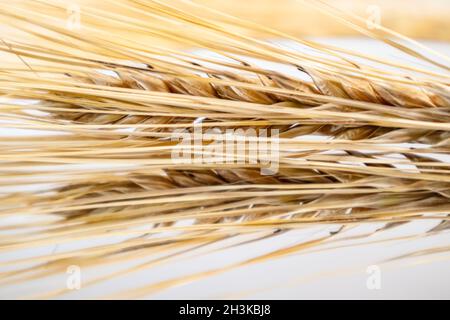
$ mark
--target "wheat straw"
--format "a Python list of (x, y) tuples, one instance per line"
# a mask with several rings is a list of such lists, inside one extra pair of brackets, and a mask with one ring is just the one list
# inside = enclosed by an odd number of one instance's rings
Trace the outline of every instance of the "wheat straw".
[[(32, 135), (2, 139), (0, 143), (0, 161), (1, 219), (23, 217), (27, 219), (1, 226), (0, 251), (7, 253), (50, 245), (102, 239), (109, 242), (49, 255), (40, 255), (6, 261), (12, 269), (0, 273), (0, 284), (6, 286), (48, 277), (65, 271), (69, 264), (92, 268), (146, 258), (144, 262), (117, 272), (96, 277), (83, 285), (90, 286), (164, 263), (177, 263), (188, 252), (228, 239), (243, 243), (241, 236), (249, 235), (257, 239), (276, 236), (279, 232), (328, 224), (340, 226), (336, 232), (237, 263), (111, 295), (115, 297), (137, 298), (178, 285), (325, 244), (355, 225), (377, 222), (385, 224), (377, 233), (416, 220), (435, 220), (441, 223), (427, 233), (433, 235), (447, 230), (450, 205), (450, 173), (448, 160), (450, 136), (450, 100), (448, 58), (411, 40), (404, 44), (405, 37), (386, 29), (365, 33), (383, 41), (420, 62), (415, 66), (387, 61), (358, 53), (299, 39), (210, 9), (205, 11), (217, 18), (179, 9), (177, 0), (170, 3), (146, 0), (111, 1), (111, 8), (124, 10), (119, 14), (84, 5), (82, 31), (66, 30), (63, 18), (65, 7), (62, 1), (40, 0), (26, 6), (15, 3), (0, 3), (0, 21), (25, 33), (27, 38), (3, 39), (0, 49), (17, 61), (1, 66), (0, 91), (6, 99), (1, 104), (0, 120), (3, 128), (43, 131), (40, 136)], [(216, 163), (173, 164), (170, 154), (177, 144), (169, 139), (175, 129), (193, 130), (200, 120), (204, 128), (250, 128), (279, 130), (279, 172), (272, 176), (262, 176), (260, 163)], [(309, 50), (292, 50), (249, 35), (247, 30), (288, 39)], [(359, 18), (346, 15), (316, 1), (310, 1), (314, 6), (358, 29)], [(258, 60), (296, 69), (298, 77), (258, 66)], [(40, 298), (58, 297), (68, 292), (65, 288), (39, 293)], [(187, 49), (192, 47), (216, 53), (218, 58), (208, 58)], [(115, 36), (112, 30), (127, 28), (130, 37)], [(203, 143), (193, 154), (209, 157)], [(240, 29), (241, 33), (228, 31), (229, 26)], [(318, 136), (318, 140), (307, 140), (310, 135)]]

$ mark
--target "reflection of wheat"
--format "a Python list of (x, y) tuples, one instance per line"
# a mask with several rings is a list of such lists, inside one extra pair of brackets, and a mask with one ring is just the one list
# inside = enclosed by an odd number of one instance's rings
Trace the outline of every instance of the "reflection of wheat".
[[(244, 234), (266, 237), (280, 231), (320, 224), (338, 224), (340, 233), (350, 226), (366, 222), (381, 222), (388, 229), (413, 220), (434, 219), (442, 222), (429, 233), (444, 232), (448, 227), (450, 185), (449, 164), (444, 157), (449, 151), (450, 131), (448, 58), (410, 41), (400, 45), (395, 35), (384, 29), (364, 31), (430, 66), (414, 67), (290, 37), (270, 29), (215, 12), (217, 21), (189, 12), (155, 1), (124, 1), (112, 4), (121, 7), (122, 15), (83, 6), (82, 32), (65, 30), (62, 18), (66, 8), (58, 1), (45, 0), (25, 7), (1, 3), (1, 19), (39, 40), (23, 43), (18, 39), (6, 39), (0, 49), (20, 59), (21, 65), (3, 65), (0, 80), (0, 90), (9, 100), (2, 105), (1, 122), (5, 128), (57, 131), (59, 135), (12, 137), (1, 141), (2, 196), (0, 212), (3, 219), (0, 251), (8, 252), (91, 239), (111, 239), (108, 244), (93, 244), (74, 250), (7, 261), (10, 269), (0, 274), (2, 285), (12, 285), (64, 272), (68, 265), (95, 267), (148, 257), (148, 261), (118, 272), (99, 276), (82, 284), (86, 286), (174, 260), (183, 252)], [(280, 130), (279, 172), (273, 176), (261, 176), (259, 164), (214, 164), (208, 163), (174, 164), (171, 160), (171, 133), (178, 128), (192, 129), (196, 118), (206, 128), (275, 128)], [(176, 279), (142, 286), (131, 292), (120, 292), (119, 297), (139, 297), (172, 286), (299, 251), (333, 239), (334, 233), (238, 263)], [(298, 43), (308, 51), (286, 49), (243, 34), (254, 29), (268, 37), (285, 37)], [(220, 54), (222, 58), (209, 58), (165, 45), (168, 41), (187, 47), (196, 47)], [(298, 78), (258, 66), (262, 60), (297, 69)], [(55, 297), (65, 293), (64, 288), (42, 293), (39, 297)], [(365, 23), (347, 16), (346, 23), (356, 28)], [(116, 29), (126, 29), (129, 34), (126, 38), (113, 34)], [(7, 218), (31, 217), (11, 224)], [(230, 25), (243, 31), (239, 33), (226, 31)], [(43, 183), (53, 183), (45, 189), (39, 186)], [(150, 42), (133, 41), (145, 38)], [(29, 102), (17, 104), (18, 99)]]

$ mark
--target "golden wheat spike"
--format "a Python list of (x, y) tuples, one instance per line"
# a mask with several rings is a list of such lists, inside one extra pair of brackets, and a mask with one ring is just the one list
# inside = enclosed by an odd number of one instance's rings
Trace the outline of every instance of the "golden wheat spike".
[[(0, 69), (1, 112), (0, 121), (3, 130), (25, 130), (25, 135), (0, 138), (0, 252), (13, 257), (3, 260), (4, 269), (0, 270), (0, 288), (14, 288), (37, 280), (40, 289), (29, 296), (54, 299), (70, 293), (70, 288), (46, 286), (46, 279), (64, 274), (68, 266), (76, 265), (87, 271), (119, 266), (119, 270), (94, 275), (82, 285), (91, 288), (154, 267), (180, 263), (191, 255), (219, 254), (230, 248), (273, 239), (292, 230), (303, 230), (332, 225), (334, 229), (261, 254), (189, 274), (108, 293), (108, 298), (142, 298), (177, 286), (296, 253), (338, 249), (355, 236), (369, 242), (371, 236), (417, 221), (436, 221), (436, 226), (415, 234), (384, 239), (379, 244), (438, 236), (448, 231), (450, 187), (450, 121), (449, 57), (387, 28), (366, 31), (360, 17), (343, 13), (321, 1), (306, 1), (314, 7), (350, 27), (387, 44), (416, 62), (411, 64), (326, 45), (224, 13), (200, 2), (141, 0), (113, 0), (103, 8), (82, 2), (80, 25), (67, 28), (67, 2), (55, 0), (40, 0), (0, 3), (0, 22), (12, 30), (0, 42), (0, 49), (6, 57)], [(276, 148), (276, 170), (265, 174), (268, 164), (252, 152), (252, 141)], [(244, 138), (241, 155), (215, 145), (219, 140), (224, 143)], [(377, 223), (376, 231), (346, 238), (348, 229)], [(182, 147), (174, 137), (181, 132), (194, 137), (193, 143)], [(57, 244), (69, 248), (57, 253), (32, 252)], [(269, 37), (287, 38), (297, 49), (270, 41)], [(174, 162), (174, 152), (183, 151), (190, 161)], [(416, 254), (446, 253), (446, 246)], [(271, 130), (278, 135), (261, 136)]]

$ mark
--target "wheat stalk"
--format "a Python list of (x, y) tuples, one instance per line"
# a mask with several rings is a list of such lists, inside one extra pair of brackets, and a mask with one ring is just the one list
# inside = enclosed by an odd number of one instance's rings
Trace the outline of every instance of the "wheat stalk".
[[(164, 263), (180, 261), (187, 252), (229, 239), (245, 244), (244, 235), (257, 239), (277, 236), (278, 232), (329, 224), (340, 226), (336, 232), (234, 264), (152, 284), (113, 296), (135, 298), (234, 269), (327, 244), (352, 226), (376, 222), (385, 224), (376, 232), (381, 232), (411, 221), (432, 219), (441, 223), (421, 236), (432, 236), (448, 229), (450, 177), (448, 168), (450, 103), (448, 58), (413, 41), (403, 45), (403, 37), (386, 29), (364, 32), (382, 40), (427, 65), (413, 66), (369, 56), (361, 62), (362, 54), (295, 38), (277, 31), (213, 11), (217, 19), (177, 8), (177, 2), (168, 4), (157, 1), (111, 1), (111, 7), (125, 11), (120, 15), (87, 5), (83, 7), (83, 32), (68, 31), (60, 18), (66, 10), (62, 1), (39, 0), (24, 7), (15, 3), (1, 3), (1, 20), (26, 33), (26, 40), (4, 38), (0, 49), (17, 61), (1, 67), (0, 92), (7, 98), (2, 104), (0, 118), (3, 128), (45, 131), (43, 136), (12, 137), (0, 141), (1, 200), (0, 215), (3, 220), (25, 216), (27, 220), (2, 225), (0, 250), (5, 253), (91, 239), (110, 239), (108, 244), (96, 244), (55, 254), (38, 255), (6, 261), (12, 269), (0, 273), (0, 285), (9, 286), (62, 273), (71, 264), (91, 268), (137, 260), (144, 257), (149, 260), (123, 270), (95, 277), (83, 285), (90, 286)], [(177, 128), (192, 132), (200, 121), (206, 139), (214, 139), (208, 128), (276, 129), (280, 130), (278, 174), (271, 176), (260, 175), (261, 163), (241, 163), (237, 157), (227, 164), (207, 163), (174, 164), (170, 157), (177, 144), (169, 139)], [(247, 35), (247, 30), (288, 39), (310, 50), (293, 50)], [(358, 19), (341, 15), (317, 1), (313, 4), (358, 29)], [(298, 76), (257, 66), (260, 60), (296, 70)], [(187, 51), (185, 47), (195, 47), (217, 53), (218, 57), (210, 58)], [(69, 291), (61, 288), (39, 293), (41, 298), (59, 297)], [(205, 140), (200, 147), (189, 151), (207, 159), (210, 155)], [(111, 37), (111, 31), (125, 26), (131, 37)], [(229, 26), (240, 29), (242, 33), (229, 32)]]

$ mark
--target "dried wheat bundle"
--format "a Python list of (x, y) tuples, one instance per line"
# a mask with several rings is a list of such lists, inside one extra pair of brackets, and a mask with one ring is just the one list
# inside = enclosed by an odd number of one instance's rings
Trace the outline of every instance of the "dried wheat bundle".
[[(82, 285), (86, 288), (165, 263), (180, 263), (186, 254), (215, 252), (233, 246), (278, 236), (282, 232), (324, 225), (334, 225), (336, 230), (243, 261), (111, 293), (108, 297), (135, 298), (238, 268), (344, 241), (346, 231), (364, 223), (382, 223), (377, 233), (417, 220), (433, 220), (437, 224), (427, 231), (410, 237), (431, 237), (448, 231), (450, 206), (450, 100), (450, 58), (386, 28), (367, 29), (359, 17), (342, 14), (320, 1), (307, 2), (349, 26), (410, 56), (417, 64), (402, 63), (297, 38), (193, 2), (145, 0), (108, 0), (111, 11), (84, 3), (80, 28), (67, 29), (67, 3), (56, 0), (38, 0), (0, 3), (0, 21), (15, 32), (14, 37), (2, 37), (0, 48), (5, 57), (0, 70), (1, 128), (26, 132), (0, 139), (0, 252), (13, 255), (1, 262), (0, 286), (7, 288), (64, 273), (71, 264), (88, 270), (134, 262), (117, 271), (96, 274)], [(243, 145), (245, 157), (211, 149), (212, 142), (227, 128), (236, 133), (223, 139), (238, 139), (240, 130), (254, 130), (254, 140), (277, 146), (277, 170), (269, 175), (261, 173), (268, 166), (252, 156), (250, 140)], [(200, 124), (201, 141), (181, 150), (189, 155), (190, 162), (173, 162), (173, 155), (180, 147), (173, 134), (181, 130), (192, 135)], [(59, 297), (71, 291), (61, 286), (50, 290), (45, 286), (32, 294), (41, 298)], [(73, 244), (70, 249), (51, 254), (38, 250), (59, 244)], [(296, 50), (265, 39), (286, 38), (300, 47)], [(445, 246), (417, 254), (448, 252)], [(260, 136), (269, 130), (277, 130), (278, 136)], [(249, 31), (257, 31), (263, 38), (248, 36)], [(229, 160), (219, 164), (214, 156)]]

